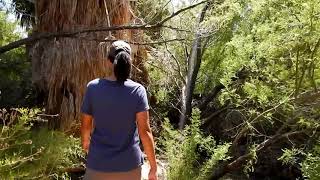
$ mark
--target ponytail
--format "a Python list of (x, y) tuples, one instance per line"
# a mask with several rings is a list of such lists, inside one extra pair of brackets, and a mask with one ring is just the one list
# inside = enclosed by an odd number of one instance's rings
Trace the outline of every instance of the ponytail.
[(118, 82), (122, 83), (127, 80), (130, 76), (131, 70), (131, 59), (130, 54), (125, 51), (121, 51), (116, 54), (116, 55), (113, 62), (114, 66), (114, 73), (116, 77)]
[(112, 43), (109, 50), (108, 59), (113, 63), (114, 69), (114, 73), (118, 82), (121, 83), (122, 83), (127, 80), (130, 76), (131, 70), (131, 48), (129, 44), (123, 41), (119, 40)]

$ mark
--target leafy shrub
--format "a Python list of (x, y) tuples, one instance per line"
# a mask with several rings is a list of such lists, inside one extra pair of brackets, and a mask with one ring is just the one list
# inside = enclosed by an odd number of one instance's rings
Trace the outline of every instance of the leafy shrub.
[[(192, 121), (191, 125), (186, 127), (183, 131), (174, 130), (168, 121), (165, 122), (163, 126), (164, 129), (162, 138), (160, 141), (165, 150), (164, 154), (167, 159), (168, 163), (168, 179), (171, 180), (183, 179), (184, 180), (196, 180), (205, 179), (207, 176), (218, 162), (219, 161), (228, 159), (227, 153), (229, 148), (230, 144), (217, 145), (212, 136), (205, 137), (199, 128), (201, 123), (200, 120), (200, 111), (196, 109), (192, 114)], [(204, 162), (200, 162), (201, 152), (205, 152), (209, 158), (205, 159)]]
[(79, 139), (72, 137), (73, 136), (67, 137), (61, 132), (51, 131), (45, 128), (32, 128), (34, 120), (39, 110), (33, 109), (17, 109), (19, 116), (15, 116), (8, 119), (4, 113), (1, 114), (0, 118), (2, 118), (4, 123), (1, 127), (0, 142), (0, 179), (29, 179), (33, 178), (40, 179), (57, 179), (60, 177), (66, 177), (65, 169), (71, 167), (78, 166), (80, 163), (80, 159), (84, 157), (80, 145)]
[[(281, 160), (283, 164), (288, 165), (298, 165), (301, 170), (303, 173), (304, 177), (311, 180), (316, 180), (320, 179), (320, 142), (318, 141), (317, 143), (310, 152), (308, 152), (304, 149), (298, 149), (294, 148), (290, 149), (284, 149), (283, 151), (283, 155), (277, 160)], [(299, 160), (304, 159), (302, 162)], [(298, 162), (300, 161), (301, 163)]]
[(304, 176), (308, 177), (311, 180), (316, 180), (320, 179), (320, 143), (318, 140), (318, 143), (311, 152), (307, 154), (306, 158), (301, 164), (302, 168), (301, 169), (303, 172)]

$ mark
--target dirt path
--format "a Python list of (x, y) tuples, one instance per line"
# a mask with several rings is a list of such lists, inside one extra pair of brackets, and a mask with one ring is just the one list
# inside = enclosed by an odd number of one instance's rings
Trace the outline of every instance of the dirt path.
[[(162, 162), (161, 160), (157, 160), (158, 170), (158, 180), (167, 180), (166, 175), (166, 170), (165, 168), (167, 167), (166, 163)], [(142, 180), (148, 180), (148, 174), (150, 167), (150, 166), (147, 160), (146, 159), (142, 167)]]

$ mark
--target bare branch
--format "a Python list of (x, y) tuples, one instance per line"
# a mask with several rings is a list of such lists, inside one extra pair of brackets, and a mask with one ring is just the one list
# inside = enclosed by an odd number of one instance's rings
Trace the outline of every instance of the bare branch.
[(156, 23), (161, 25), (168, 21), (174, 17), (187, 10), (191, 9), (200, 5), (208, 2), (210, 0), (204, 0), (206, 1), (202, 1), (193, 5), (188, 6), (177, 11), (171, 15), (165, 18), (161, 21), (158, 23)]
[(166, 28), (181, 32), (187, 32), (191, 33), (194, 31), (183, 29), (182, 29), (168, 25), (163, 25), (160, 27), (165, 28)]
[[(277, 105), (261, 113), (256, 117), (253, 119), (249, 121), (248, 121), (247, 125), (249, 122), (249, 124), (253, 124), (266, 114), (277, 109), (278, 108), (282, 105), (294, 99), (289, 97), (291, 97), (293, 93), (291, 93), (291, 95), (283, 101), (281, 102)], [(244, 127), (243, 127), (239, 133), (238, 133), (233, 141), (233, 145), (232, 145), (233, 147), (237, 146), (237, 145), (239, 141), (245, 134), (249, 129), (249, 128), (250, 127), (246, 126)]]
[(8, 44), (4, 46), (0, 47), (0, 54), (4, 53), (8, 51), (19, 47), (23, 45), (30, 44), (31, 44), (42, 39), (50, 39), (60, 37), (72, 37), (80, 34), (96, 32), (121, 31), (120, 30), (140, 29), (142, 30), (155, 29), (161, 27), (168, 21), (183, 12), (198, 6), (208, 1), (209, 0), (205, 0), (190, 6), (181, 9), (157, 23), (152, 25), (148, 24), (133, 24), (117, 26), (105, 27), (100, 27), (86, 28), (78, 30), (65, 32), (54, 32), (38, 33), (30, 36)]
[(165, 47), (167, 51), (175, 61), (177, 65), (178, 69), (177, 71), (180, 78), (184, 85), (185, 84), (186, 84), (185, 80), (182, 74), (181, 66), (178, 60), (168, 48), (167, 44), (165, 44)]
[[(176, 39), (171, 39), (159, 41), (143, 42), (126, 41), (127, 43), (135, 45), (154, 45), (168, 43), (178, 41), (183, 41), (186, 39), (182, 38), (174, 38)], [(117, 39), (106, 39), (102, 40), (100, 39), (96, 39), (80, 37), (75, 37), (77, 38), (86, 40), (90, 41), (105, 42), (113, 42)]]
[[(156, 16), (162, 13), (163, 13), (163, 12), (167, 6), (167, 5), (171, 3), (172, 0), (167, 1), (164, 5), (164, 6), (161, 7), (161, 11), (157, 13), (155, 13), (151, 18), (150, 17), (151, 21), (156, 18)], [(150, 12), (149, 14), (151, 14)]]

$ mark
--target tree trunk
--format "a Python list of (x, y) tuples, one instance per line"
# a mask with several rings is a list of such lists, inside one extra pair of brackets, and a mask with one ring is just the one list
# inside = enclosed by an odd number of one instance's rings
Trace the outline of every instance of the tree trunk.
[[(183, 129), (186, 123), (190, 117), (192, 110), (192, 97), (195, 87), (196, 80), (200, 67), (203, 53), (202, 40), (203, 38), (201, 33), (200, 30), (197, 30), (194, 41), (192, 46), (190, 55), (188, 58), (188, 67), (186, 79), (186, 85), (182, 88), (181, 99), (182, 99), (181, 103), (181, 112), (179, 124), (179, 129)], [(200, 13), (199, 19), (197, 23), (197, 28), (201, 23), (204, 19), (205, 14), (209, 7), (210, 3), (207, 3)]]

